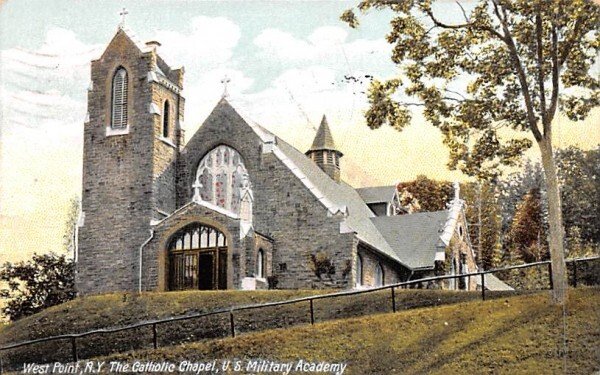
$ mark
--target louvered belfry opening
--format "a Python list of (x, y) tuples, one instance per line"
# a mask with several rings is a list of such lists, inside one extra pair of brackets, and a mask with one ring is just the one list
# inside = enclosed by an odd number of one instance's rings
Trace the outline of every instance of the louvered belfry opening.
[(124, 68), (120, 67), (114, 74), (112, 88), (112, 116), (111, 127), (115, 129), (123, 129), (127, 127), (128, 109), (127, 102), (128, 104), (128, 76), (127, 72)]

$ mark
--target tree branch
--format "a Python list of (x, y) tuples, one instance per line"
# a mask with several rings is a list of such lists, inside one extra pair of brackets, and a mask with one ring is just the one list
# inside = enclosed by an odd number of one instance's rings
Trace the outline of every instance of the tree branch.
[[(501, 24), (505, 35), (506, 36), (502, 39), (508, 47), (511, 60), (516, 71), (524, 98), (527, 112), (528, 124), (537, 142), (541, 142), (544, 138), (537, 126), (537, 121), (534, 110), (532, 100), (527, 81), (527, 78), (523, 67), (515, 44), (507, 24), (506, 21), (506, 15), (505, 10), (500, 7), (496, 0), (493, 0), (494, 8), (494, 12)], [(499, 13), (502, 9), (503, 16)]]
[(470, 23), (470, 20), (466, 13), (465, 9), (464, 8), (460, 3), (458, 0), (455, 0), (455, 2), (460, 8), (464, 17), (464, 18), (467, 23)]
[(544, 62), (543, 57), (543, 29), (540, 5), (537, 6), (535, 19), (536, 29), (535, 28), (536, 40), (537, 70), (538, 70), (537, 75), (538, 87), (540, 99), (540, 113), (543, 127), (544, 135), (548, 135), (550, 131), (546, 111), (546, 100), (544, 80), (545, 80), (543, 66)]
[(575, 43), (579, 38), (579, 34), (583, 21), (583, 16), (577, 19), (573, 28), (573, 32), (567, 40), (563, 43), (563, 48), (560, 52), (558, 61), (559, 63), (559, 70), (566, 60), (572, 48)]
[(551, 55), (552, 63), (552, 92), (550, 101), (550, 105), (548, 109), (548, 120), (550, 124), (549, 126), (551, 127), (551, 123), (556, 112), (558, 100), (559, 88), (559, 78), (560, 70), (559, 72), (558, 47), (558, 37), (556, 27), (556, 22), (557, 12), (555, 8), (553, 16), (551, 33), (552, 47)]
[(471, 22), (460, 24), (453, 25), (442, 22), (436, 18), (432, 11), (430, 7), (424, 7), (420, 9), (422, 9), (424, 13), (428, 15), (430, 19), (435, 25), (444, 29), (453, 29), (455, 30), (469, 28), (473, 28), (473, 29), (486, 31), (500, 39), (503, 39), (503, 36), (497, 31), (492, 28), (488, 27), (481, 27), (476, 25)]

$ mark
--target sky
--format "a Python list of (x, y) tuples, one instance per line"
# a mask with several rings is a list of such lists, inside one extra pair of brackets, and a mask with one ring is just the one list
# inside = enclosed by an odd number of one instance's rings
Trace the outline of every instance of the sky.
[[(172, 66), (185, 66), (184, 95), (186, 99), (185, 128), (188, 140), (223, 94), (222, 80), (226, 75), (231, 81), (228, 87), (229, 101), (241, 113), (259, 123), (302, 151), (310, 146), (322, 115), (326, 115), (338, 148), (343, 152), (342, 177), (356, 187), (388, 184), (412, 179), (421, 174), (437, 179), (462, 180), (466, 177), (446, 167), (448, 155), (439, 132), (417, 114), (411, 126), (400, 133), (387, 127), (372, 131), (365, 124), (363, 114), (367, 107), (365, 92), (369, 80), (349, 83), (345, 76), (362, 77), (372, 75), (379, 79), (389, 78), (398, 73), (389, 58), (391, 47), (385, 40), (390, 13), (373, 11), (361, 18), (361, 28), (353, 30), (339, 20), (341, 13), (356, 3), (343, 1), (150, 1), (62, 1), (0, 0), (0, 262), (29, 258), (33, 252), (60, 251), (69, 201), (81, 197), (82, 142), (91, 60), (99, 57), (118, 29), (121, 8), (127, 8), (125, 23), (142, 41), (157, 40), (162, 44), (158, 53)], [(598, 111), (583, 123), (573, 124), (562, 118), (557, 121), (556, 143), (560, 148), (574, 144), (588, 149), (600, 143)], [(444, 2), (436, 10), (451, 20), (461, 14), (453, 2)]]

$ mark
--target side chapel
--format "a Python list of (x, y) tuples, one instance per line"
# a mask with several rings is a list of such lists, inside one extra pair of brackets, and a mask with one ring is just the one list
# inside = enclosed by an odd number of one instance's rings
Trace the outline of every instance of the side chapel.
[[(340, 179), (342, 153), (336, 147), (325, 115), (309, 150), (303, 153), (257, 124), (241, 116), (225, 98), (221, 99), (200, 128), (185, 143), (183, 126), (185, 102), (183, 95), (184, 69), (169, 67), (157, 52), (158, 42), (141, 43), (125, 26), (121, 25), (101, 57), (91, 62), (91, 82), (88, 93), (88, 115), (84, 127), (82, 219), (79, 227), (76, 287), (82, 295), (118, 291), (146, 291), (290, 288), (348, 288), (376, 286), (443, 273), (461, 274), (476, 271), (475, 258), (467, 233), (463, 202), (457, 194), (444, 211), (407, 214), (401, 209), (395, 186), (356, 189)], [(455, 289), (476, 289), (476, 281), (465, 278), (440, 287)]]

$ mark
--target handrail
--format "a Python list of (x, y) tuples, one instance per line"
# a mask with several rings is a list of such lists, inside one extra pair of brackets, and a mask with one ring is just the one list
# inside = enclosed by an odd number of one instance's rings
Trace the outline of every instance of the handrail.
[[(198, 318), (227, 313), (231, 314), (236, 311), (293, 304), (303, 302), (310, 301), (312, 306), (312, 301), (320, 299), (341, 297), (376, 292), (382, 290), (391, 289), (425, 282), (484, 275), (497, 272), (517, 269), (528, 268), (551, 263), (551, 261), (541, 261), (536, 262), (493, 269), (458, 275), (447, 275), (437, 276), (408, 281), (360, 290), (353, 290), (327, 294), (322, 294), (281, 301), (271, 302), (260, 304), (243, 305), (218, 309), (209, 312), (192, 314), (143, 321), (120, 327), (104, 328), (78, 333), (59, 335), (24, 341), (0, 347), (0, 352), (7, 350), (38, 343), (52, 341), (71, 339), (71, 340), (95, 334), (112, 333), (148, 326), (168, 323), (178, 321)], [(600, 259), (600, 256), (566, 259), (565, 263), (572, 263), (596, 260)]]

